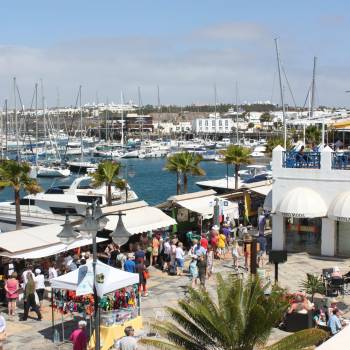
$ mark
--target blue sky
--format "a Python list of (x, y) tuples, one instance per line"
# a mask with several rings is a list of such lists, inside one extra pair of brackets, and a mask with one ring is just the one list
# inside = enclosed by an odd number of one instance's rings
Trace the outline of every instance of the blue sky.
[[(350, 89), (349, 13), (350, 5), (348, 1), (313, 0), (275, 1), (196, 0), (188, 1), (147, 0), (53, 1), (13, 1), (1, 5), (2, 18), (0, 22), (0, 99), (11, 98), (11, 78), (16, 75), (25, 105), (30, 102), (35, 82), (43, 78), (47, 103), (53, 106), (56, 102), (56, 92), (59, 88), (62, 104), (73, 104), (79, 84), (83, 84), (83, 102), (94, 101), (97, 93), (100, 101), (108, 100), (118, 102), (121, 89), (127, 99), (137, 100), (137, 85), (141, 87), (143, 103), (156, 103), (156, 85), (160, 86), (162, 104), (213, 103), (213, 86), (216, 82), (219, 102), (229, 102), (233, 101), (235, 81), (239, 81), (239, 101), (271, 100), (278, 102), (278, 87), (276, 77), (276, 62), (273, 38), (279, 37), (282, 62), (295, 95), (297, 104), (303, 104), (311, 78), (313, 56), (318, 56), (317, 77), (317, 103), (329, 105), (350, 105), (350, 96), (343, 91)], [(286, 102), (292, 102), (286, 90)]]

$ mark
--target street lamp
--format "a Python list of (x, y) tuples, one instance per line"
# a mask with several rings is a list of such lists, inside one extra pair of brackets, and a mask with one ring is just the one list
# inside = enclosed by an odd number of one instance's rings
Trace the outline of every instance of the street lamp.
[[(120, 211), (116, 214), (114, 213), (104, 214), (97, 200), (87, 207), (86, 214), (85, 216), (81, 215), (79, 216), (83, 217), (83, 222), (78, 227), (81, 237), (86, 238), (92, 238), (93, 254), (93, 260), (92, 264), (93, 268), (93, 286), (95, 311), (94, 315), (95, 319), (94, 321), (95, 325), (95, 350), (100, 350), (100, 334), (99, 313), (99, 309), (98, 305), (99, 301), (96, 288), (96, 275), (97, 253), (97, 243), (96, 239), (98, 231), (102, 230), (107, 225), (108, 220), (105, 216), (118, 215), (119, 217), (116, 229), (109, 235), (116, 244), (121, 245), (125, 244), (131, 235), (126, 229), (121, 218), (124, 214)], [(79, 232), (74, 231), (72, 223), (69, 220), (68, 213), (67, 215), (62, 230), (57, 236), (63, 244), (69, 245), (71, 243), (79, 237)]]

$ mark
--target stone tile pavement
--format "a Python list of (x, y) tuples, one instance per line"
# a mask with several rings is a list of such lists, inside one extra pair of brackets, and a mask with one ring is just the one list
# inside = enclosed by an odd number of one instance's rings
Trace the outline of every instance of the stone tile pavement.
[[(142, 312), (144, 323), (143, 335), (147, 333), (149, 329), (149, 324), (156, 319), (160, 320), (167, 317), (164, 311), (164, 307), (169, 306), (176, 306), (178, 300), (186, 295), (187, 288), (190, 284), (188, 276), (170, 276), (154, 268), (150, 268), (151, 277), (149, 281), (149, 296), (142, 299)], [(51, 330), (51, 308), (45, 303), (43, 315), (44, 319), (40, 323), (34, 319), (29, 319), (25, 322), (19, 322), (17, 316), (13, 318), (7, 317), (5, 307), (0, 308), (7, 319), (7, 329), (8, 337), (4, 349), (6, 350), (29, 349), (36, 350), (43, 349), (47, 350), (56, 349), (67, 350), (72, 348), (71, 343), (61, 344), (53, 344)], [(279, 282), (281, 286), (286, 288), (290, 291), (295, 291), (300, 290), (300, 283), (305, 278), (306, 272), (320, 274), (322, 269), (335, 266), (340, 267), (342, 273), (344, 273), (350, 270), (350, 259), (344, 260), (330, 260), (311, 257), (306, 254), (294, 254), (288, 256), (288, 262), (279, 265)], [(215, 262), (215, 272), (219, 272), (225, 275), (233, 271), (229, 260)], [(67, 337), (76, 325), (76, 321), (70, 316), (66, 316), (65, 331)], [(349, 315), (350, 296), (338, 297), (342, 304), (345, 312)], [(270, 341), (274, 341), (285, 335), (286, 333), (276, 330), (272, 334)], [(265, 266), (267, 275), (274, 279), (274, 266), (270, 265)], [(215, 278), (211, 278), (208, 282), (208, 289), (213, 291)], [(61, 330), (60, 324), (57, 329)]]

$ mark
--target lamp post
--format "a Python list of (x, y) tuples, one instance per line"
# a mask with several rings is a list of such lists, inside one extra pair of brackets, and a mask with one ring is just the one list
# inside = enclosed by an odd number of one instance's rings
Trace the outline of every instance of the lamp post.
[(92, 238), (93, 254), (93, 260), (92, 264), (93, 268), (93, 276), (94, 308), (95, 306), (94, 315), (95, 337), (95, 350), (100, 350), (100, 328), (99, 309), (98, 305), (99, 301), (96, 288), (96, 275), (97, 253), (97, 232), (104, 229), (108, 221), (106, 216), (118, 215), (119, 219), (116, 228), (110, 235), (114, 243), (121, 245), (125, 244), (129, 238), (130, 234), (125, 227), (122, 220), (122, 215), (127, 215), (120, 211), (116, 213), (103, 214), (99, 203), (97, 200), (87, 207), (85, 216), (81, 215), (79, 216), (83, 217), (83, 222), (78, 226), (79, 234), (76, 230), (75, 232), (72, 224), (69, 220), (68, 214), (66, 214), (66, 218), (61, 232), (57, 236), (63, 244), (68, 245), (80, 237), (85, 238)]

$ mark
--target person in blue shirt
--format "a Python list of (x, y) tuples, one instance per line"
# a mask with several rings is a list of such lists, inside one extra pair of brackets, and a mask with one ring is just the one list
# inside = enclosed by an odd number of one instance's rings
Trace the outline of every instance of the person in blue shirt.
[(136, 266), (134, 261), (133, 260), (133, 256), (132, 254), (128, 254), (127, 259), (124, 264), (124, 270), (127, 272), (136, 273)]
[(339, 311), (338, 309), (334, 309), (332, 314), (329, 319), (327, 325), (330, 329), (331, 330), (331, 334), (334, 335), (339, 332), (342, 328), (341, 322), (339, 318)]

